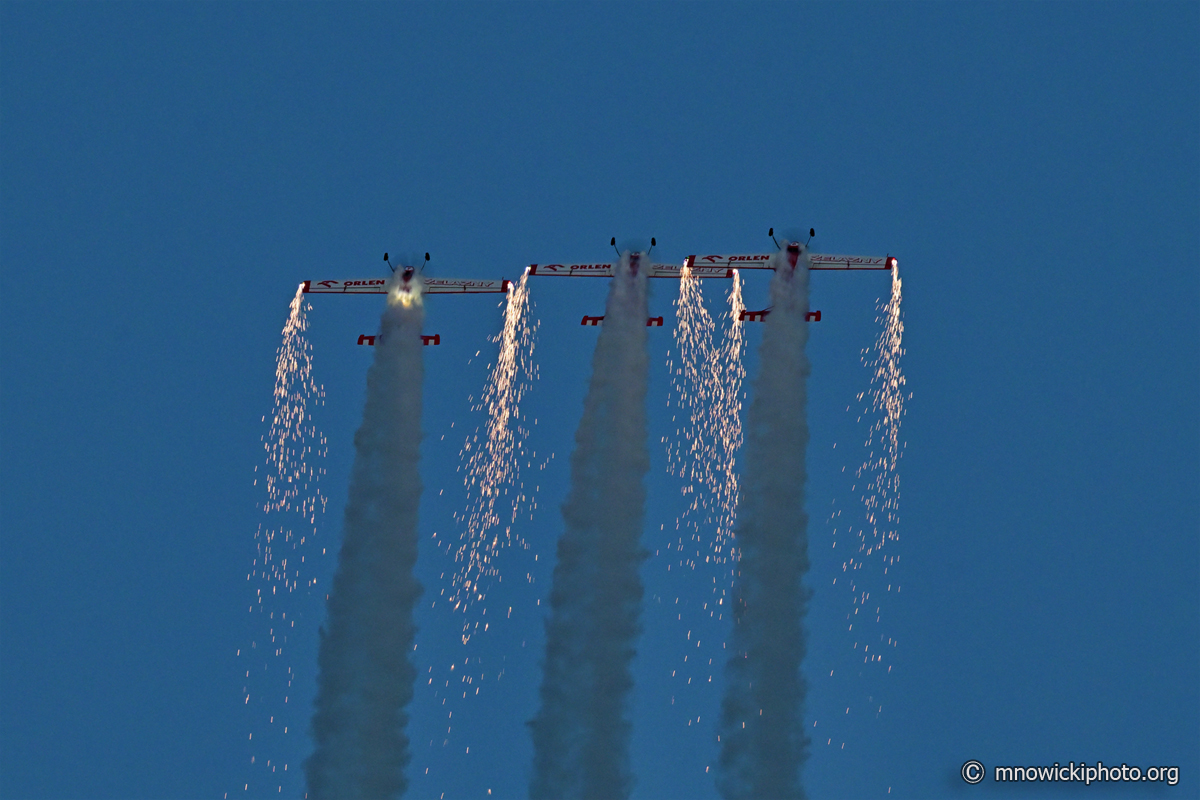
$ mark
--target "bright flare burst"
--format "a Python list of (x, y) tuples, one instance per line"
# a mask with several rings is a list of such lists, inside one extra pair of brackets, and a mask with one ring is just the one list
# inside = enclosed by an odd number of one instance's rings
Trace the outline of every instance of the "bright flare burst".
[(249, 610), (256, 617), (250, 646), (237, 652), (245, 661), (243, 696), (252, 720), (252, 730), (248, 738), (250, 768), (245, 787), (254, 782), (261, 791), (264, 782), (277, 792), (300, 779), (297, 770), (288, 770), (288, 761), (296, 752), (287, 734), (304, 732), (304, 705), (288, 703), (295, 677), (287, 645), (297, 639), (296, 616), (304, 617), (304, 604), (292, 593), (315, 584), (315, 563), (323, 551), (316, 551), (314, 539), (318, 514), (324, 514), (327, 500), (317, 484), (326, 471), (320, 464), (328, 452), (327, 440), (312, 420), (312, 409), (324, 404), (324, 387), (314, 382), (312, 348), (307, 336), (306, 305), (301, 284), (293, 298), (277, 352), (272, 421), (262, 440), (266, 456), (265, 469), (259, 471), (265, 493), (261, 507), (266, 518), (256, 532), (256, 555), (246, 581), (257, 583)]
[[(527, 453), (525, 445), (529, 432), (520, 413), (520, 402), (539, 375), (533, 359), (538, 324), (532, 315), (526, 272), (519, 282), (510, 286), (505, 307), (504, 328), (493, 340), (500, 349), (480, 400), (471, 410), (488, 412), (487, 422), (466, 439), (461, 452), (468, 500), (466, 510), (455, 516), (462, 529), (458, 545), (453, 548), (456, 565), (446, 599), (455, 611), (465, 611), (475, 603), (483, 601), (487, 588), (485, 581), (499, 575), (495, 561), (500, 551), (508, 546), (525, 546), (519, 535), (513, 534), (513, 526), (524, 505), (530, 501), (521, 478), (522, 462), (531, 467), (536, 454)], [(480, 627), (480, 621), (465, 619), (462, 638), (464, 645)]]

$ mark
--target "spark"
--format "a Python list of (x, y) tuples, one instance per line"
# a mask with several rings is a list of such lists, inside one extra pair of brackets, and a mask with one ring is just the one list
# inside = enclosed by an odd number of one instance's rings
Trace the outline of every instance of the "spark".
[(868, 455), (855, 472), (855, 478), (866, 480), (861, 496), (867, 524), (859, 530), (859, 562), (872, 555), (890, 564), (890, 545), (898, 542), (900, 479), (898, 469), (904, 446), (900, 431), (904, 410), (906, 380), (901, 368), (903, 324), (901, 309), (902, 286), (897, 264), (892, 268), (892, 289), (890, 299), (879, 302), (876, 322), (882, 327), (871, 350), (864, 352), (863, 363), (872, 373), (869, 390), (859, 395), (860, 402), (869, 395), (870, 405), (862, 409), (861, 417), (870, 420), (864, 447)]
[[(736, 561), (733, 545), (733, 530), (738, 499), (736, 461), (742, 442), (740, 413), (743, 396), (742, 387), (745, 371), (742, 358), (745, 346), (741, 276), (735, 271), (728, 297), (730, 326), (721, 345), (713, 345), (715, 324), (704, 305), (699, 281), (685, 264), (681, 272), (679, 296), (676, 305), (675, 337), (679, 366), (668, 360), (674, 404), (685, 416), (672, 441), (667, 441), (668, 472), (684, 480), (683, 493), (692, 499), (676, 523), (678, 529), (689, 529), (695, 533), (691, 541), (703, 540), (695, 551), (694, 559), (727, 566), (729, 570)], [(711, 537), (700, 536), (702, 529), (711, 530)]]
[[(695, 692), (700, 683), (708, 684), (714, 658), (721, 657), (721, 648), (738, 557), (733, 532), (739, 496), (737, 460), (742, 443), (741, 412), (743, 399), (745, 332), (743, 320), (742, 279), (735, 270), (727, 299), (727, 310), (713, 318), (704, 305), (699, 280), (685, 267), (681, 272), (674, 336), (677, 354), (667, 362), (676, 427), (673, 436), (664, 437), (669, 473), (681, 479), (681, 493), (686, 505), (675, 521), (674, 541), (668, 539), (658, 552), (666, 557), (668, 573), (691, 585), (697, 579), (713, 593), (708, 599), (675, 597), (673, 605), (682, 648), (691, 648), (694, 655), (670, 665), (683, 706), (703, 702)], [(697, 653), (696, 629), (706, 630), (706, 648)], [(679, 586), (680, 595), (690, 594), (692, 589)], [(723, 338), (717, 339), (717, 326), (723, 327)], [(727, 313), (728, 326), (721, 325)]]
[[(309, 304), (305, 303), (301, 283), (291, 303), (276, 356), (276, 375), (270, 424), (261, 438), (265, 453), (265, 464), (255, 468), (255, 484), (264, 494), (260, 507), (265, 517), (255, 533), (256, 551), (246, 580), (256, 584), (249, 612), (259, 615), (250, 648), (240, 648), (237, 655), (257, 660), (246, 672), (243, 694), (244, 705), (251, 706), (258, 725), (273, 726), (276, 717), (284, 717), (294, 678), (287, 643), (294, 632), (297, 602), (289, 598), (296, 592), (313, 587), (321, 553), (314, 551), (318, 519), (325, 512), (327, 501), (318, 484), (326, 471), (322, 463), (328, 452), (328, 441), (313, 420), (313, 410), (324, 404), (325, 388), (314, 381), (312, 347), (307, 337)], [(261, 750), (292, 727), (293, 723), (282, 726), (283, 733), (265, 737), (268, 743), (255, 746)], [(258, 763), (270, 764), (271, 758), (257, 758)]]
[[(905, 446), (900, 426), (905, 414), (906, 380), (902, 370), (903, 343), (902, 286), (897, 265), (893, 265), (890, 298), (881, 298), (876, 307), (879, 330), (872, 347), (863, 350), (862, 363), (870, 372), (869, 388), (857, 395), (858, 410), (846, 409), (867, 426), (864, 444), (865, 457), (854, 471), (853, 492), (857, 491), (861, 516), (843, 520), (841, 509), (833, 510), (826, 521), (833, 526), (834, 548), (838, 548), (839, 531), (848, 538), (849, 552), (839, 574), (846, 578), (839, 583), (851, 594), (851, 606), (846, 615), (847, 631), (852, 639), (852, 649), (861, 652), (864, 663), (887, 668), (882, 674), (891, 672), (890, 654), (899, 643), (883, 629), (882, 608), (891, 592), (901, 591), (894, 568), (901, 560), (898, 552), (900, 483), (899, 466)], [(867, 704), (877, 716), (883, 708), (869, 698)]]
[[(507, 547), (526, 545), (513, 529), (518, 518), (531, 499), (521, 478), (522, 465), (531, 466), (537, 454), (527, 452), (525, 445), (529, 432), (519, 404), (539, 375), (533, 359), (538, 323), (533, 317), (526, 272), (518, 283), (510, 285), (506, 301), (503, 330), (491, 340), (500, 348), (480, 400), (472, 406), (472, 412), (486, 411), (487, 421), (466, 438), (459, 457), (464, 460), (464, 483), (467, 494), (466, 510), (454, 515), (461, 529), (458, 545), (452, 548), (456, 568), (450, 575), (449, 607), (464, 613), (484, 600), (492, 578), (499, 575), (497, 556)], [(463, 621), (462, 641), (465, 645), (476, 631), (481, 630), (481, 621), (468, 618)]]
[[(262, 438), (267, 455), (267, 471), (264, 477), (267, 495), (263, 510), (268, 513), (291, 510), (296, 503), (301, 517), (313, 517), (318, 504), (324, 507), (325, 499), (315, 485), (324, 469), (313, 469), (306, 461), (305, 456), (314, 452), (310, 442), (317, 441), (324, 447), (324, 438), (312, 423), (308, 404), (323, 405), (325, 388), (316, 384), (312, 375), (312, 347), (306, 336), (307, 322), (305, 311), (312, 308), (303, 301), (303, 283), (290, 304), (288, 319), (282, 331), (283, 341), (277, 350), (274, 404), (270, 429)], [(323, 450), (317, 454), (318, 458), (325, 456)]]
[[(281, 590), (296, 591), (303, 576), (305, 589), (313, 584), (308, 574), (315, 572), (307, 562), (306, 544), (310, 544), (316, 531), (316, 515), (324, 513), (328, 501), (319, 488), (319, 478), (327, 472), (321, 463), (328, 453), (327, 439), (312, 420), (312, 408), (324, 405), (325, 390), (313, 378), (312, 347), (306, 335), (308, 322), (304, 312), (312, 307), (304, 302), (301, 283), (289, 307), (289, 315), (282, 332), (282, 341), (276, 353), (276, 376), (271, 424), (262, 441), (266, 454), (266, 468), (263, 475), (266, 498), (261, 507), (270, 522), (282, 513), (277, 525), (260, 525), (256, 535), (258, 551), (248, 578), (256, 575), (265, 582), (273, 595)], [(299, 536), (292, 525), (298, 521), (307, 530)], [(283, 551), (281, 558), (275, 549)]]

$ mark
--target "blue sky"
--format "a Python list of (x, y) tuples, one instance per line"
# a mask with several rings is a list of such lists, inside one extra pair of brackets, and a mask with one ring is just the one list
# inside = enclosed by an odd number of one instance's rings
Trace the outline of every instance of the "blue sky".
[[(854, 664), (840, 621), (850, 602), (827, 584), (837, 569), (825, 509), (855, 499), (841, 475), (862, 435), (847, 407), (867, 383), (860, 360), (886, 280), (872, 273), (815, 276), (813, 304), (826, 314), (810, 341), (810, 586), (810, 714), (846, 745), (815, 740), (804, 780), (814, 797), (1018, 795), (1018, 789), (961, 783), (959, 765), (1096, 761), (1182, 766), (1179, 794), (1195, 795), (1200, 761), (1199, 423), (1200, 19), (1195, 4), (3, 4), (0, 13), (0, 793), (16, 797), (219, 797), (251, 780), (239, 649), (256, 634), (246, 576), (260, 519), (253, 477), (273, 384), (274, 351), (295, 285), (305, 278), (379, 276), (381, 252), (431, 252), (438, 275), (513, 279), (528, 262), (605, 258), (608, 240), (657, 237), (663, 261), (700, 251), (762, 251), (767, 227), (817, 230), (819, 251), (898, 255), (904, 278), (909, 402), (901, 476), (901, 585), (885, 616), (898, 641), (891, 675), (827, 679), (825, 670)], [(488, 603), (515, 609), (472, 657), (507, 665), (506, 684), (456, 708), (452, 744), (413, 748), (413, 796), (521, 796), (528, 778), (541, 614), (594, 333), (577, 320), (603, 307), (599, 283), (536, 283), (541, 376), (527, 403), (531, 448), (552, 459), (538, 474), (539, 508), (522, 533), (532, 549), (510, 555), (512, 582)], [(683, 689), (670, 675), (685, 640), (666, 605), (700, 603), (708, 590), (658, 555), (645, 566), (647, 601), (632, 712), (637, 797), (714, 796), (708, 764), (717, 688)], [(433, 299), (426, 327), (444, 340), (426, 353), (423, 535), (452, 532), (461, 436), (480, 422), (467, 401), (484, 383), (487, 341), (501, 321), (491, 298)], [(376, 326), (376, 299), (314, 298), (310, 321), (329, 452), (318, 538), (335, 549), (369, 355), (353, 341)], [(659, 550), (680, 509), (658, 438), (669, 433), (666, 329), (651, 331), (651, 452), (646, 547)], [(418, 647), (439, 670), (462, 655), (451, 618), (423, 611)], [(411, 729), (416, 746), (440, 736), (446, 711), (419, 690)], [(298, 633), (299, 721), (306, 717), (313, 664)], [(445, 561), (430, 547), (420, 569), (431, 601)], [(868, 696), (884, 707), (878, 718), (833, 719)], [(314, 631), (321, 603), (296, 597), (293, 613)], [(671, 313), (672, 286), (653, 286), (652, 313)], [(765, 300), (765, 279), (748, 278), (748, 306)]]

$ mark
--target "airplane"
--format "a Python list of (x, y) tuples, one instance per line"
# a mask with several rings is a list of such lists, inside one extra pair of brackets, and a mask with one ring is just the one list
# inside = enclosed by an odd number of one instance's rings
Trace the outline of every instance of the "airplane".
[[(898, 265), (897, 259), (889, 255), (883, 257), (839, 255), (815, 253), (808, 251), (807, 243), (786, 242), (786, 262), (792, 270), (796, 269), (802, 255), (810, 270), (892, 270)], [(694, 268), (717, 269), (723, 268), (752, 269), (773, 269), (771, 262), (773, 254), (746, 254), (742, 255), (718, 255), (688, 256), (685, 264)], [(770, 228), (768, 233), (778, 248), (780, 247)], [(815, 230), (810, 228), (809, 241), (815, 236)]]
[[(385, 252), (384, 260), (392, 269), (393, 277), (349, 280), (306, 280), (303, 284), (303, 293), (324, 294), (389, 294), (388, 303), (409, 306), (427, 294), (460, 294), (507, 293), (511, 284), (508, 280), (482, 280), (435, 278), (423, 274), (423, 266), (430, 261), (430, 254), (425, 252), (425, 259), (421, 266), (404, 265), (398, 274), (389, 259), (389, 254)], [(440, 334), (422, 335), (423, 345), (440, 345)], [(359, 337), (358, 345), (374, 345), (376, 337), (364, 334)]]
[[(685, 267), (694, 278), (732, 278), (735, 269), (774, 269), (773, 254), (768, 253), (737, 255), (688, 255), (682, 266), (652, 263), (644, 267), (641, 263), (643, 255), (650, 255), (630, 252), (630, 270), (634, 274), (643, 269), (649, 278), (682, 278)], [(807, 245), (789, 241), (781, 247), (770, 228), (768, 233), (778, 248), (786, 251), (785, 262), (793, 272), (800, 263), (802, 257), (810, 270), (893, 270), (898, 264), (896, 257), (853, 256), (812, 253), (807, 250)], [(528, 269), (530, 276), (589, 277), (611, 277), (616, 274), (617, 265), (609, 263), (556, 263), (552, 264), (531, 264)], [(742, 321), (762, 322), (770, 312), (770, 308), (759, 311), (743, 310), (738, 317)], [(584, 315), (581, 325), (599, 325), (604, 318)], [(821, 311), (815, 310), (806, 313), (806, 321), (821, 322)], [(647, 325), (661, 325), (661, 318), (649, 318)], [(810, 228), (809, 243), (815, 235), (815, 229)], [(657, 242), (651, 237), (651, 251)], [(609, 243), (615, 248), (615, 236)]]
[[(507, 280), (483, 280), (436, 278), (423, 275), (423, 263), (420, 268), (402, 264), (402, 269), (395, 280), (387, 278), (374, 278), (358, 280), (305, 280), (303, 293), (366, 294), (392, 294), (390, 301), (409, 305), (419, 296), (430, 294), (456, 294), (507, 293), (511, 282)], [(395, 274), (396, 270), (389, 260), (389, 253), (384, 253), (384, 258)], [(429, 262), (429, 254), (425, 253), (425, 262)]]
[[(408, 305), (424, 294), (506, 293), (512, 284), (507, 280), (468, 280), (427, 277), (423, 273), (424, 262), (420, 268), (405, 264), (396, 279), (334, 280), (304, 281), (303, 293), (366, 294), (391, 294), (389, 301)], [(735, 269), (774, 269), (773, 254), (765, 253), (734, 255), (709, 254), (687, 256), (682, 265), (655, 263), (648, 258), (657, 242), (652, 236), (650, 249), (645, 252), (630, 252), (627, 264), (631, 274), (643, 273), (649, 278), (666, 278), (681, 279), (686, 268), (694, 278), (731, 279)], [(803, 260), (810, 270), (894, 270), (898, 263), (896, 257), (855, 256), (814, 253), (808, 251), (808, 243), (788, 242), (781, 246), (770, 228), (768, 234), (779, 249), (786, 250), (785, 263), (793, 272)], [(569, 263), (530, 264), (527, 270), (530, 276), (587, 277), (614, 277), (619, 263)], [(739, 317), (744, 321), (762, 321), (771, 309), (759, 311), (743, 311)], [(584, 316), (580, 324), (585, 326), (602, 324), (603, 316)], [(809, 321), (820, 322), (821, 311), (810, 311), (807, 316)], [(661, 317), (647, 320), (647, 326), (662, 326)], [(396, 269), (385, 252), (384, 259), (395, 274)], [(616, 238), (612, 237), (609, 244), (616, 249)], [(810, 228), (809, 243), (816, 231)], [(425, 264), (431, 257), (425, 253)]]
[[(529, 276), (592, 277), (614, 277), (618, 264), (612, 263), (552, 263), (550, 264), (532, 264), (528, 266)], [(657, 241), (652, 236), (650, 249), (646, 253), (634, 252), (629, 253), (629, 268), (631, 273), (636, 275), (640, 271), (644, 272), (648, 278), (681, 278), (683, 266), (649, 262), (649, 255)], [(732, 278), (733, 270), (727, 267), (709, 267), (702, 265), (693, 269), (693, 277), (702, 278)], [(615, 248), (616, 240), (613, 236), (609, 244)]]
[[(652, 263), (647, 266), (641, 264), (642, 259), (650, 254), (630, 253), (630, 269), (635, 274), (642, 269), (649, 278), (681, 278), (684, 267), (690, 269), (693, 278), (732, 278), (734, 269), (773, 269), (771, 253), (735, 255), (688, 255), (682, 265)], [(806, 244), (786, 242), (786, 262), (794, 271), (803, 256), (810, 270), (892, 270), (898, 263), (896, 258), (889, 255), (882, 257), (823, 254), (809, 252)], [(529, 271), (530, 276), (591, 277), (612, 277), (618, 265), (610, 263), (553, 263), (549, 264), (530, 264)], [(779, 242), (774, 239), (772, 227), (768, 234), (779, 248)], [(810, 242), (816, 231), (810, 228)], [(655, 245), (655, 238), (651, 238), (651, 251)], [(609, 242), (615, 249), (615, 237)]]

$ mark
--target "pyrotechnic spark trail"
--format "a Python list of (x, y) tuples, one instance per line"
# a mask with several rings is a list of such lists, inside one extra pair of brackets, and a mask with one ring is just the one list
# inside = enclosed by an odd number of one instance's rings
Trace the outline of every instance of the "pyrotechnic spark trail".
[[(868, 428), (863, 446), (865, 457), (853, 472), (852, 494), (857, 493), (859, 511), (834, 507), (826, 521), (832, 528), (833, 550), (847, 552), (841, 568), (831, 583), (850, 595), (851, 604), (846, 616), (850, 663), (859, 665), (841, 678), (867, 681), (838, 705), (877, 717), (883, 712), (881, 678), (891, 672), (892, 651), (899, 644), (895, 634), (888, 631), (882, 617), (889, 595), (902, 589), (895, 569), (898, 563), (900, 482), (898, 469), (904, 448), (901, 427), (907, 396), (901, 364), (903, 345), (902, 286), (897, 266), (893, 266), (890, 298), (878, 301), (876, 323), (881, 327), (872, 347), (862, 350), (862, 363), (870, 371), (869, 388), (855, 397), (860, 404), (856, 419)], [(831, 745), (837, 740), (829, 737), (826, 743)]]
[[(503, 329), (493, 340), (500, 348), (480, 401), (471, 408), (476, 412), (485, 411), (488, 415), (482, 435), (479, 427), (466, 440), (461, 451), (468, 500), (466, 510), (454, 518), (463, 528), (458, 546), (454, 550), (455, 569), (447, 599), (452, 609), (466, 613), (473, 605), (484, 600), (491, 578), (500, 579), (496, 560), (503, 548), (525, 545), (518, 535), (513, 535), (513, 526), (523, 507), (530, 501), (521, 478), (521, 465), (537, 456), (526, 452), (525, 444), (529, 433), (519, 405), (539, 374), (533, 358), (538, 324), (532, 315), (527, 269), (518, 284), (511, 285), (506, 299)], [(480, 620), (465, 616), (461, 641), (465, 644), (480, 627)], [(503, 525), (503, 533), (492, 530)], [(496, 508), (502, 502), (507, 508)]]
[[(312, 347), (306, 336), (307, 326), (306, 310), (312, 309), (304, 303), (302, 283), (290, 304), (289, 317), (282, 332), (283, 340), (277, 351), (277, 364), (272, 423), (262, 440), (267, 454), (267, 466), (263, 478), (267, 497), (262, 507), (265, 514), (294, 513), (315, 532), (316, 514), (324, 512), (327, 500), (320, 491), (318, 480), (326, 471), (319, 463), (327, 454), (327, 441), (312, 420), (310, 405), (319, 406), (324, 403), (324, 388), (315, 383), (312, 373)], [(298, 552), (309, 536), (296, 536), (284, 519), (280, 528), (260, 528), (256, 536), (259, 551), (254, 570), (273, 585), (269, 587), (274, 595), (280, 587), (292, 592), (299, 587), (300, 565), (305, 557)], [(290, 572), (287, 557), (276, 559), (273, 546), (290, 545), (293, 552)]]
[(289, 704), (294, 675), (289, 646), (296, 641), (295, 619), (303, 613), (292, 593), (312, 588), (316, 571), (314, 561), (320, 557), (314, 542), (318, 515), (324, 512), (327, 500), (317, 485), (325, 470), (321, 463), (327, 454), (327, 441), (312, 419), (312, 409), (324, 403), (324, 389), (313, 378), (312, 347), (306, 335), (308, 325), (302, 283), (292, 299), (277, 354), (274, 402), (269, 430), (262, 437), (267, 462), (261, 476), (265, 498), (260, 505), (266, 518), (255, 534), (257, 552), (246, 580), (256, 587), (249, 610), (256, 617), (250, 646), (237, 651), (245, 666), (243, 697), (254, 722), (248, 738), (250, 767), (243, 791), (263, 780), (279, 792), (288, 781), (288, 736), (297, 732), (301, 723), (295, 704)]
[(856, 477), (870, 476), (863, 498), (873, 538), (863, 549), (880, 549), (889, 541), (897, 541), (899, 486), (898, 464), (904, 450), (900, 430), (904, 409), (905, 378), (901, 369), (903, 319), (901, 311), (902, 287), (897, 263), (892, 269), (892, 289), (890, 299), (880, 303), (877, 321), (882, 327), (874, 346), (873, 357), (868, 361), (864, 352), (864, 364), (873, 371), (870, 391), (871, 405), (869, 413), (877, 417), (872, 425), (865, 443), (869, 456), (856, 472)]
[[(676, 307), (676, 355), (667, 362), (676, 427), (673, 436), (663, 437), (668, 459), (668, 471), (682, 480), (681, 492), (687, 504), (675, 523), (676, 538), (655, 551), (667, 560), (667, 573), (675, 581), (676, 595), (667, 605), (669, 616), (675, 617), (681, 642), (672, 651), (679, 656), (664, 664), (677, 688), (672, 690), (671, 705), (688, 712), (687, 727), (694, 726), (696, 713), (714, 714), (707, 691), (725, 659), (724, 643), (737, 555), (733, 533), (738, 497), (737, 460), (742, 443), (741, 413), (743, 393), (745, 339), (741, 276), (735, 271), (727, 298), (727, 311), (713, 320), (704, 306), (699, 281), (684, 267)], [(707, 599), (697, 593), (700, 587), (712, 593)]]
[(809, 437), (806, 416), (806, 382), (810, 367), (804, 349), (807, 340), (808, 270), (802, 265), (793, 273), (778, 254), (771, 284), (772, 312), (766, 319), (760, 354), (760, 373), (747, 421), (747, 453), (736, 530), (739, 556), (726, 691), (719, 728), (721, 746), (718, 787), (724, 797), (802, 798), (799, 770), (807, 755), (808, 740), (802, 725), (806, 687), (799, 670), (807, 647), (802, 625), (809, 592), (800, 583), (808, 567), (805, 495), (805, 453)]
[[(857, 549), (843, 565), (846, 586), (853, 596), (853, 611), (847, 617), (850, 631), (859, 622), (859, 635), (855, 636), (854, 648), (862, 650), (864, 663), (883, 664), (887, 647), (896, 647), (896, 640), (881, 631), (877, 645), (866, 632), (869, 622), (881, 622), (883, 595), (901, 588), (888, 571), (900, 557), (894, 551), (899, 539), (899, 501), (900, 481), (898, 469), (904, 446), (900, 425), (905, 412), (905, 378), (901, 369), (903, 322), (901, 309), (902, 285), (897, 265), (893, 267), (890, 299), (879, 301), (876, 321), (881, 327), (873, 348), (863, 351), (863, 363), (872, 372), (869, 389), (856, 397), (859, 402), (869, 399), (858, 414), (859, 421), (868, 420), (868, 430), (864, 446), (867, 456), (855, 471), (855, 487), (862, 484), (860, 496), (864, 515), (862, 524), (849, 526), (848, 531), (857, 535)], [(877, 653), (868, 650), (874, 643)]]
[(355, 456), (345, 514), (343, 542), (327, 605), (327, 621), (321, 633), (317, 690), (311, 729), (316, 749), (304, 764), (309, 798), (331, 797), (387, 798), (402, 795), (408, 783), (402, 769), (409, 761), (406, 707), (412, 697), (416, 670), (410, 660), (415, 633), (413, 610), (422, 588), (413, 574), (417, 558), (417, 512), (422, 489), (418, 470), (421, 430), (423, 368), (420, 336), (423, 311), (419, 293), (412, 297), (400, 295), (392, 286), (367, 381), (367, 391), (362, 423), (355, 436)]
[[(679, 298), (675, 301), (677, 321), (674, 333), (680, 366), (668, 361), (673, 393), (673, 404), (687, 416), (682, 427), (676, 429), (674, 439), (665, 439), (669, 471), (684, 480), (683, 493), (693, 498), (676, 525), (692, 529), (715, 563), (731, 564), (735, 559), (732, 549), (732, 530), (738, 498), (736, 461), (742, 442), (740, 414), (742, 398), (744, 334), (740, 277), (735, 270), (732, 286), (728, 296), (730, 325), (721, 345), (714, 345), (715, 324), (703, 304), (700, 282), (685, 265), (681, 275)], [(695, 556), (703, 558), (705, 553), (698, 548)], [(711, 528), (711, 537), (702, 537)]]
[(629, 255), (624, 255), (611, 285), (605, 316), (593, 359), (593, 370), (571, 460), (571, 490), (563, 508), (564, 532), (559, 541), (550, 597), (551, 615), (546, 624), (546, 647), (540, 709), (531, 724), (534, 747), (534, 771), (529, 792), (533, 798), (627, 797), (632, 787), (628, 751), (630, 728), (624, 703), (633, 683), (631, 671), (642, 593), (639, 566), (645, 554), (640, 545), (645, 499), (644, 476), (648, 468), (645, 401), (647, 388), (646, 285), (644, 272), (629, 276)]
[(274, 391), (274, 408), (270, 430), (262, 437), (268, 466), (264, 479), (268, 498), (263, 508), (265, 512), (292, 510), (294, 502), (299, 502), (299, 514), (312, 518), (318, 504), (324, 507), (325, 500), (315, 486), (323, 470), (315, 469), (304, 458), (313, 452), (311, 442), (319, 439), (324, 446), (323, 438), (312, 423), (308, 407), (310, 400), (316, 405), (323, 404), (324, 390), (315, 383), (312, 374), (312, 348), (306, 337), (307, 325), (306, 311), (312, 308), (304, 303), (302, 283), (289, 306), (289, 316), (282, 333), (283, 340), (277, 351), (276, 381)]

